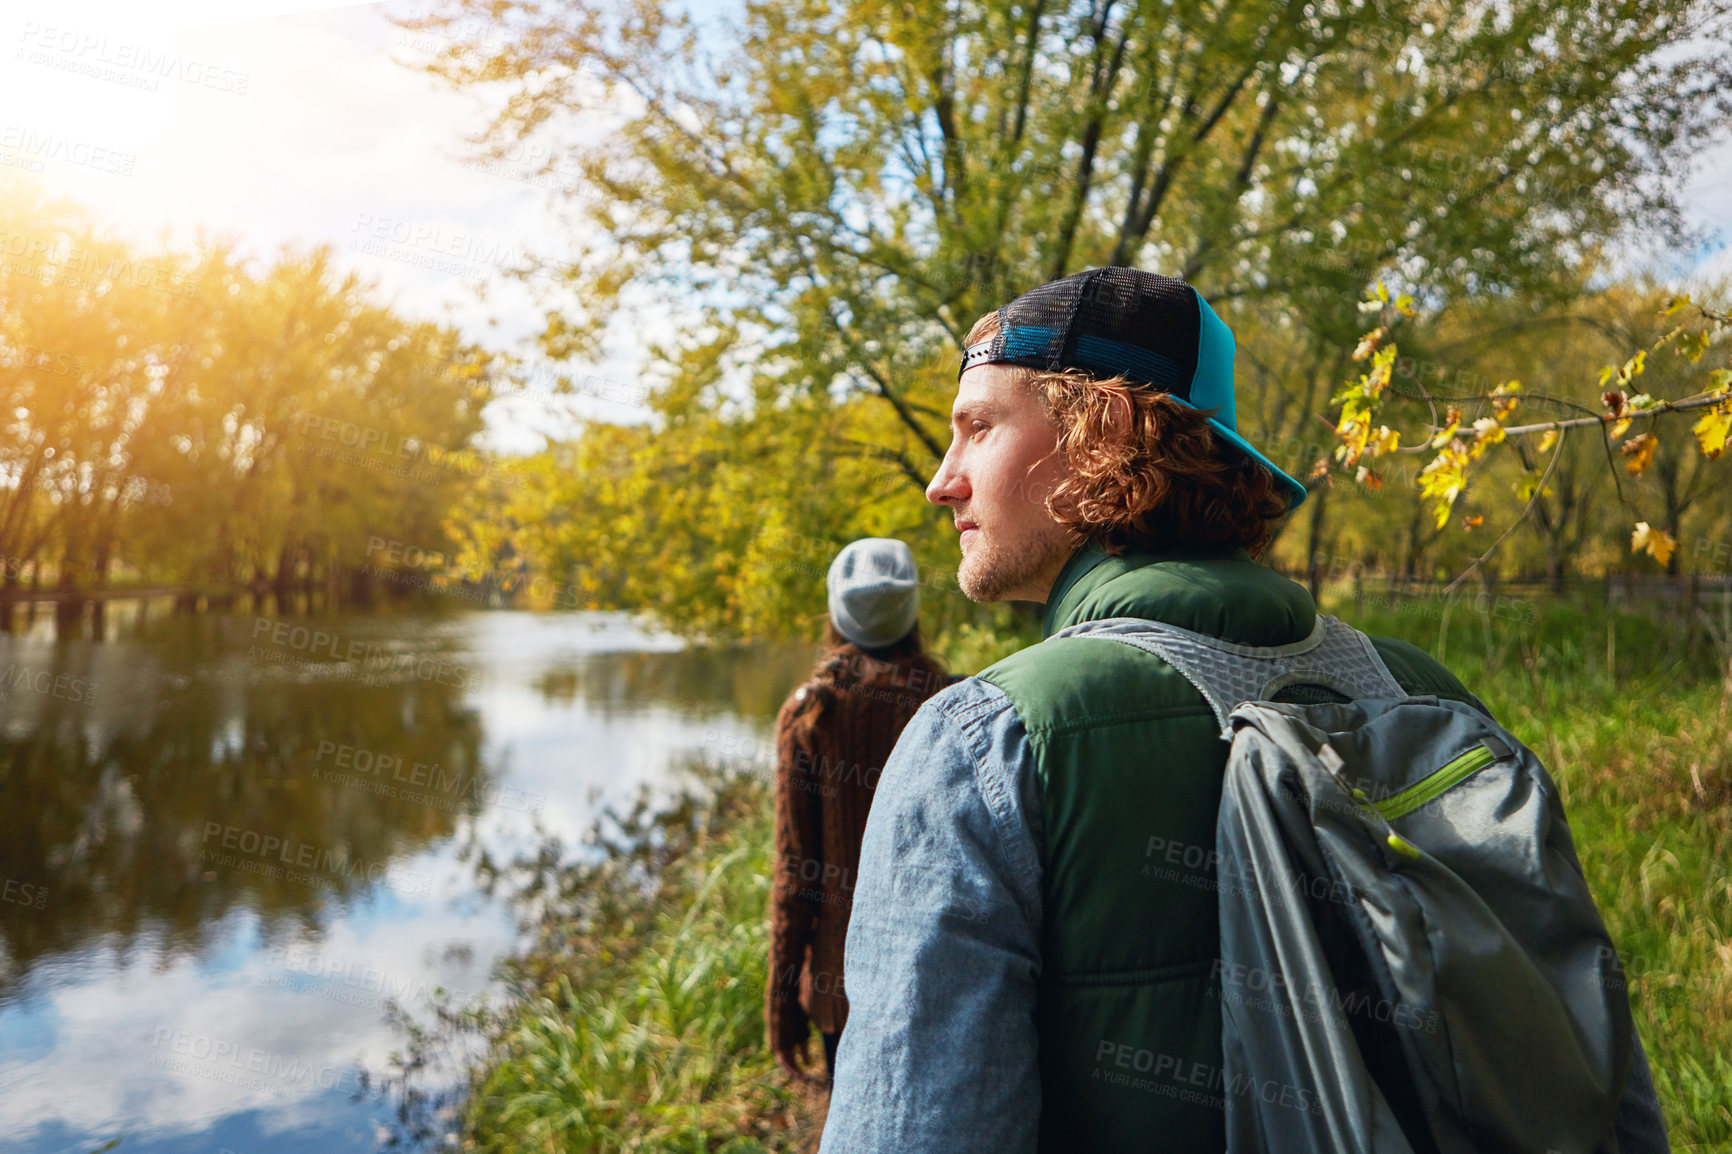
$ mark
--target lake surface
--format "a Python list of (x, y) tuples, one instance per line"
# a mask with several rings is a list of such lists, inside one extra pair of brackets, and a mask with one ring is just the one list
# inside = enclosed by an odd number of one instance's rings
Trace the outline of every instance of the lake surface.
[(256, 610), (176, 615), (169, 600), (110, 601), (100, 622), (56, 630), (51, 609), (0, 636), (0, 1146), (27, 1154), (89, 1151), (117, 1137), (119, 1154), (160, 1151), (253, 1154), (373, 1152), (387, 1136), (393, 1101), (363, 1088), (362, 1073), (383, 1074), (406, 1038), (386, 1017), (389, 1001), (426, 1020), (440, 988), (463, 998), (488, 989), (490, 966), (518, 941), (509, 908), (478, 891), (471, 864), (478, 849), (497, 862), (531, 851), (549, 833), (573, 846), (607, 804), (680, 788), (692, 763), (769, 763), (768, 731), (781, 700), (812, 666), (811, 645), (695, 649), (621, 615), (465, 609), (443, 602), (327, 616)]

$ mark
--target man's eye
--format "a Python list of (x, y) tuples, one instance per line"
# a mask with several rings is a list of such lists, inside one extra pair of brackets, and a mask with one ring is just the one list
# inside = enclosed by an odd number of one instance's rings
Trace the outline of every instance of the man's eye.
[(972, 422), (971, 434), (977, 434), (988, 429), (987, 423), (981, 421)]

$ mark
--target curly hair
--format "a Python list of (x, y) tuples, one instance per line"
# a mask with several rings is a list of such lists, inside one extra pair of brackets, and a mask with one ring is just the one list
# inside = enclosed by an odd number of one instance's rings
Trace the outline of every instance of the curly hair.
[[(1044, 371), (1020, 366), (1008, 366), (1034, 393), (1058, 429), (1058, 448), (1069, 467), (1069, 475), (1044, 497), (1050, 516), (1109, 554), (1167, 543), (1245, 549), (1256, 556), (1270, 543), (1276, 522), (1287, 512), (1287, 501), (1269, 472), (1217, 437), (1207, 420), (1215, 410), (1195, 410), (1165, 393), (1119, 376), (1101, 379), (1081, 370)], [(974, 322), (964, 346), (990, 339), (1000, 328), (994, 311)], [(1127, 410), (1131, 416), (1128, 426), (1119, 418)]]

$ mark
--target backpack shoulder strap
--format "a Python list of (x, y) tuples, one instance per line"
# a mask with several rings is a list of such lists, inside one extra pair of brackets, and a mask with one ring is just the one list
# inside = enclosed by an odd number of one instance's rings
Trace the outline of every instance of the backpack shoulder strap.
[(1297, 684), (1323, 685), (1354, 698), (1407, 698), (1409, 694), (1392, 675), (1366, 635), (1333, 617), (1319, 615), (1311, 633), (1300, 641), (1280, 646), (1253, 646), (1230, 642), (1156, 620), (1122, 617), (1081, 623), (1055, 633), (1048, 640), (1086, 636), (1118, 641), (1162, 657), (1199, 690), (1220, 722), (1224, 740), (1230, 737), (1226, 719), (1241, 703), (1268, 700), (1286, 686)]

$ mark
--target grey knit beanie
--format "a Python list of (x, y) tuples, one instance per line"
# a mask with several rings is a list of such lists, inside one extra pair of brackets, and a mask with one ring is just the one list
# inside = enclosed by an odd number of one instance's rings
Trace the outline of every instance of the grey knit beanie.
[(918, 619), (919, 607), (917, 568), (910, 548), (900, 540), (887, 538), (863, 538), (850, 543), (841, 550), (828, 570), (826, 583), (829, 615), (837, 630), (850, 641), (864, 648), (880, 648), (898, 641), (913, 629)]

